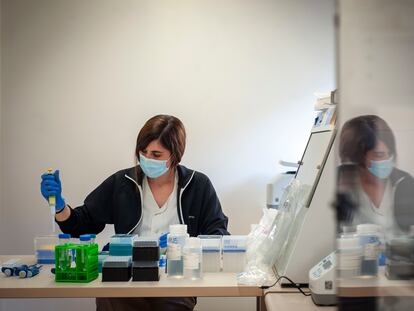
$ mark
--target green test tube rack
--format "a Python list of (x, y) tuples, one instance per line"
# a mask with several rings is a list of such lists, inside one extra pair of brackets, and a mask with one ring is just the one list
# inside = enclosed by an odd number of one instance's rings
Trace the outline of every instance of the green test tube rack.
[[(98, 278), (99, 273), (98, 268), (98, 246), (96, 243), (88, 244), (82, 244), (68, 243), (63, 245), (57, 245), (55, 248), (55, 282), (62, 282), (86, 283)], [(75, 257), (73, 262), (72, 258), (72, 253)]]

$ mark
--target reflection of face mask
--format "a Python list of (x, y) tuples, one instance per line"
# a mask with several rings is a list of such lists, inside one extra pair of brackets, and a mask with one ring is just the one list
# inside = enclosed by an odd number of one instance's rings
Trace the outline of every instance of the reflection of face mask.
[(150, 178), (156, 178), (161, 176), (167, 172), (168, 170), (167, 164), (167, 160), (159, 160), (151, 159), (147, 158), (141, 154), (139, 154), (140, 158), (139, 159), (140, 165), (145, 175), (149, 177)]
[(371, 172), (370, 173), (379, 178), (384, 179), (388, 178), (392, 171), (394, 167), (394, 158), (392, 155), (389, 159), (380, 161), (374, 161), (372, 160), (370, 165), (367, 169)]

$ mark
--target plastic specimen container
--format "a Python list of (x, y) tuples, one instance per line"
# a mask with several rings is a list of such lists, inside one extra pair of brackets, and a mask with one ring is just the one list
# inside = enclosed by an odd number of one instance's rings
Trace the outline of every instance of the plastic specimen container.
[(167, 265), (166, 267), (168, 277), (175, 277), (179, 278), (183, 277), (183, 250), (186, 240), (189, 236), (187, 232), (187, 225), (175, 224), (177, 225), (170, 225), (170, 229), (167, 240)]
[(202, 272), (221, 272), (221, 266), (222, 256), (221, 252), (222, 236), (220, 235), (199, 235), (198, 237), (200, 238), (202, 247)]
[(54, 264), (55, 262), (55, 246), (59, 244), (59, 240), (57, 236), (55, 235), (42, 235), (44, 236), (39, 236), (35, 237), (34, 242), (34, 246), (36, 259), (38, 264)]
[(238, 273), (243, 271), (246, 263), (246, 256), (247, 236), (237, 235), (231, 236), (223, 236), (222, 241), (223, 266), (223, 272), (233, 272)]
[(183, 250), (183, 263), (184, 277), (192, 280), (201, 279), (203, 275), (202, 272), (202, 250), (201, 239), (196, 237), (191, 237), (186, 240), (186, 244)]

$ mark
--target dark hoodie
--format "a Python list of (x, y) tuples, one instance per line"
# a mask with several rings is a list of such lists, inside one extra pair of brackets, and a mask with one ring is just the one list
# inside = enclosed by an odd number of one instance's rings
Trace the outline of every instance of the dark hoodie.
[[(70, 218), (62, 222), (57, 222), (63, 232), (68, 233), (75, 237), (87, 233), (98, 233), (102, 231), (106, 224), (114, 224), (115, 233), (132, 233), (142, 220), (142, 183), (144, 176), (141, 167), (137, 166), (119, 171), (109, 177), (86, 197), (83, 205), (71, 210)], [(180, 223), (188, 225), (188, 232), (190, 236), (196, 236), (200, 234), (228, 235), (227, 227), (228, 219), (224, 214), (214, 188), (207, 176), (202, 173), (177, 165), (178, 179), (177, 206)]]

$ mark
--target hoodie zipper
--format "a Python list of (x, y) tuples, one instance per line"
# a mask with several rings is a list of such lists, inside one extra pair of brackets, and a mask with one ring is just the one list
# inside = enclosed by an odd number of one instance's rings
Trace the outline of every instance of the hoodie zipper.
[(141, 186), (133, 179), (127, 175), (125, 174), (124, 176), (128, 179), (135, 183), (140, 193), (141, 209), (141, 213), (140, 218), (136, 224), (127, 234), (129, 234), (137, 228), (137, 227), (140, 223), (142, 219), (143, 215), (143, 210), (142, 212), (143, 204), (143, 195)]
[(181, 205), (182, 195), (183, 193), (192, 180), (195, 173), (195, 171), (194, 170), (189, 180), (184, 187), (180, 190), (179, 199), (179, 204), (178, 208), (179, 212), (180, 222), (181, 224), (185, 224), (182, 211), (182, 203)]

